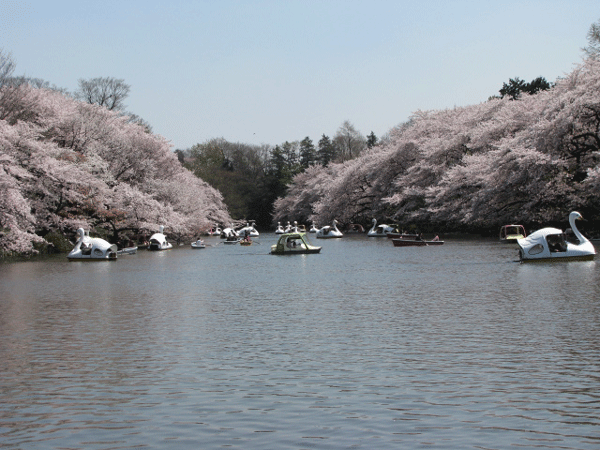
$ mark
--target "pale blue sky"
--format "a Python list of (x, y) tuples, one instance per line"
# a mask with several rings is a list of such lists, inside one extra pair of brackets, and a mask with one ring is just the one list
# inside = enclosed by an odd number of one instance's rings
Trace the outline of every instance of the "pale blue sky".
[(309, 137), (316, 143), (324, 133), (332, 138), (341, 124), (348, 119), (364, 136), (373, 131), (379, 137), (409, 118), (413, 111), (477, 104), (498, 93), (503, 83), (516, 76), (528, 82), (541, 75), (551, 82), (571, 71), (582, 59), (582, 47), (586, 46), (589, 26), (600, 19), (599, 0), (408, 1), (374, 0), (265, 1), (139, 0), (0, 0), (0, 48), (11, 53), (17, 64), (16, 74), (40, 78), (71, 91), (76, 90), (79, 78), (110, 77), (121, 78), (132, 87), (126, 108), (146, 120), (176, 148), (185, 149), (214, 137), (251, 144), (279, 144)]

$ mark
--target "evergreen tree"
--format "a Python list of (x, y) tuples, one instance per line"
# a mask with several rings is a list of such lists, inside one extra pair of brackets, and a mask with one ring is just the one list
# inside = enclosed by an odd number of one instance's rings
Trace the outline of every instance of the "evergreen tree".
[(367, 148), (372, 148), (376, 145), (378, 140), (376, 136), (372, 130), (371, 132), (367, 137)]
[(551, 85), (545, 78), (539, 77), (527, 83), (517, 77), (514, 79), (510, 79), (508, 83), (503, 83), (503, 87), (500, 89), (501, 99), (507, 96), (514, 100), (518, 99), (522, 92), (530, 94), (535, 94), (540, 91), (550, 89)]
[(297, 142), (289, 143), (291, 142), (287, 141), (281, 145), (281, 150), (283, 153), (287, 166), (290, 171), (296, 171), (299, 163), (298, 160)]
[(316, 150), (312, 141), (308, 136), (301, 141), (300, 146), (300, 165), (302, 169), (306, 169), (310, 166), (315, 164), (317, 160)]
[(329, 137), (324, 134), (323, 133), (322, 138), (318, 141), (317, 159), (321, 166), (328, 166), (331, 161), (335, 158), (335, 149)]

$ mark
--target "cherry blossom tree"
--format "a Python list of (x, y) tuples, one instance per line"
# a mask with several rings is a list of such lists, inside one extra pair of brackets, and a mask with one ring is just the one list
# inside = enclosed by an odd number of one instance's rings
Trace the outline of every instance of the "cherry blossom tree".
[[(532, 95), (524, 93), (514, 100), (495, 98), (481, 104), (439, 111), (416, 111), (408, 122), (393, 129), (382, 143), (354, 160), (331, 165), (325, 177), (322, 170), (295, 176), (285, 198), (275, 203), (275, 218), (303, 216), (312, 211), (311, 219), (323, 224), (335, 217), (339, 221), (365, 220), (369, 217), (391, 217), (402, 223), (456, 230), (487, 230), (515, 221), (535, 225), (563, 221), (570, 210), (577, 209), (592, 219), (600, 214), (599, 176), (600, 146), (600, 60), (589, 58), (550, 88)], [(319, 183), (311, 183), (307, 176), (313, 176)]]
[(91, 228), (117, 242), (125, 235), (157, 229), (159, 225), (167, 225), (173, 234), (181, 238), (194, 235), (216, 223), (227, 223), (231, 220), (220, 193), (182, 167), (166, 139), (148, 132), (146, 127), (130, 121), (119, 113), (97, 105), (80, 102), (56, 91), (25, 84), (18, 85), (19, 95), (15, 95), (14, 85), (0, 87), (0, 199), (0, 253), (33, 253), (48, 232), (57, 232), (72, 238), (77, 227)]

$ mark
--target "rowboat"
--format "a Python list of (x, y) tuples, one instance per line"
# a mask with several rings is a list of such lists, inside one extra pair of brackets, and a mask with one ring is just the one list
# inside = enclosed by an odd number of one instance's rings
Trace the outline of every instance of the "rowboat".
[(393, 245), (396, 247), (422, 246), (432, 246), (443, 245), (445, 241), (437, 240), (429, 240), (429, 241), (413, 239), (392, 239)]
[(387, 235), (386, 235), (388, 239), (409, 239), (413, 240), (418, 238), (419, 234), (413, 234), (395, 233), (391, 232), (393, 233), (387, 233)]
[(196, 249), (201, 249), (205, 248), (205, 244), (203, 240), (202, 239), (198, 239), (198, 240), (191, 243), (191, 248)]
[(128, 247), (124, 248), (118, 250), (117, 253), (119, 255), (136, 254), (138, 249), (137, 245), (132, 247)]

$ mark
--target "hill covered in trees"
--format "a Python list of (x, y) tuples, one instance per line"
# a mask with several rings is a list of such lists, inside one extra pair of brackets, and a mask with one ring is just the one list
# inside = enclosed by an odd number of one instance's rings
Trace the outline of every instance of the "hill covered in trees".
[(142, 124), (132, 122), (130, 117), (102, 106), (77, 100), (59, 91), (37, 86), (29, 81), (10, 78), (11, 60), (1, 55), (0, 72), (0, 255), (33, 253), (51, 243), (56, 246), (69, 245), (64, 238), (73, 238), (77, 228), (92, 229), (92, 234), (103, 236), (113, 243), (158, 231), (159, 225), (166, 225), (166, 231), (172, 239), (192, 236), (218, 223), (229, 223), (231, 218), (219, 192), (183, 167), (165, 139), (152, 133)]
[(440, 111), (418, 111), (407, 122), (393, 129), (386, 141), (351, 160), (326, 166), (313, 166), (294, 177), (286, 195), (275, 202), (274, 221), (296, 220), (324, 225), (335, 219), (343, 223), (369, 223), (372, 217), (428, 229), (474, 231), (489, 230), (511, 222), (523, 223), (532, 227), (550, 223), (564, 223), (570, 210), (578, 210), (586, 217), (593, 220), (592, 227), (600, 227), (600, 60), (590, 56), (586, 61), (547, 90), (493, 98), (482, 104)]

